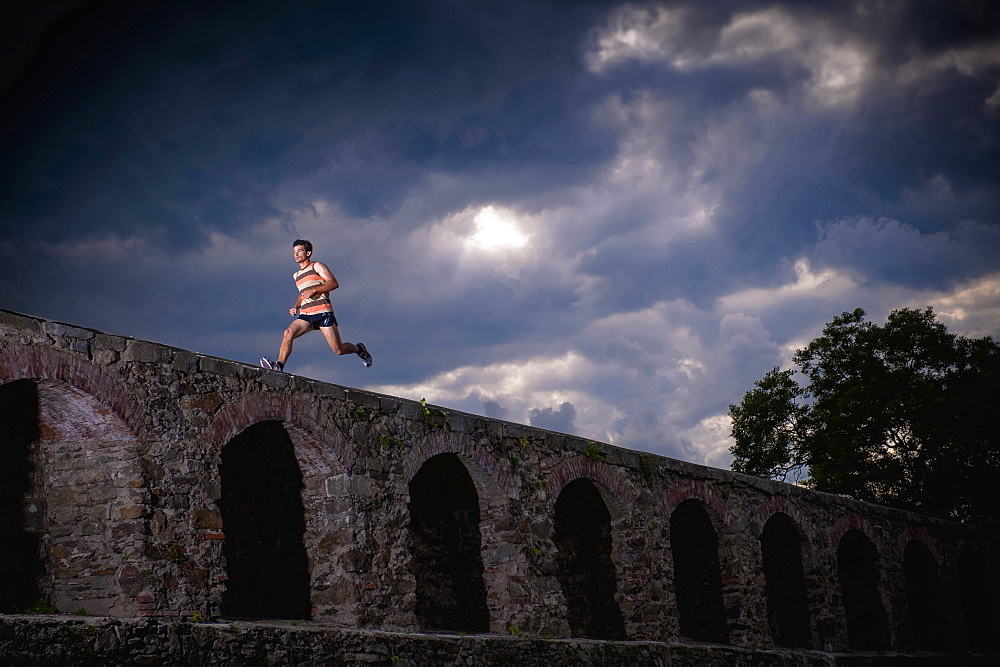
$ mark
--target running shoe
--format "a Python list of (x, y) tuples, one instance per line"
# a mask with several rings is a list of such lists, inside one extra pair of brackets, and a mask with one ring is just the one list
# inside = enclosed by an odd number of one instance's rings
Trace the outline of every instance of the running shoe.
[(267, 357), (262, 357), (260, 360), (260, 365), (265, 368), (272, 370), (279, 371), (283, 371), (283, 364), (280, 362), (274, 361)]
[(365, 367), (369, 367), (372, 365), (373, 361), (372, 357), (364, 344), (359, 342), (357, 345), (358, 349), (357, 354), (362, 360)]

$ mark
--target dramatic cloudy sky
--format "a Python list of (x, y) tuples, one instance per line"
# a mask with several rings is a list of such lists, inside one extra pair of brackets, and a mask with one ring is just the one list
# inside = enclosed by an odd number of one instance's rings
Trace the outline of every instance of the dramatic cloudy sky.
[(727, 407), (841, 312), (862, 306), (880, 324), (893, 308), (933, 306), (952, 331), (974, 336), (1000, 335), (1000, 15), (991, 2), (876, 0), (848, 2), (637, 2), (439, 0), (428, 2), (64, 2), (24, 11), (3, 9), (3, 103), (0, 115), (0, 307), (253, 363), (276, 349), (293, 300), (291, 240), (308, 237), (342, 284), (333, 298), (345, 340), (366, 342), (376, 357), (373, 369), (330, 353), (317, 333), (301, 340), (289, 364), (292, 372), (721, 467), (730, 464)]

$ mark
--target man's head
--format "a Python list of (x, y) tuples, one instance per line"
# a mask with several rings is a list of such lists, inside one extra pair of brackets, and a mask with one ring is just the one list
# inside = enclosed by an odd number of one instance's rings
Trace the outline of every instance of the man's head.
[(297, 239), (293, 244), (293, 256), (296, 262), (303, 263), (309, 261), (312, 251), (312, 246), (311, 242), (307, 240)]

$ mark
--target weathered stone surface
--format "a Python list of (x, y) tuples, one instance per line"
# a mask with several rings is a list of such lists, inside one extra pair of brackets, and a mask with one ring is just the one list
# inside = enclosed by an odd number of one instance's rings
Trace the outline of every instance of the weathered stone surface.
[(130, 361), (161, 364), (170, 362), (172, 358), (172, 353), (170, 349), (166, 347), (143, 341), (135, 340), (129, 340), (122, 355), (123, 361)]
[(45, 322), (45, 329), (49, 334), (55, 337), (67, 338), (90, 339), (94, 338), (94, 331), (56, 322)]
[(188, 374), (197, 372), (198, 368), (198, 356), (192, 353), (178, 349), (174, 354), (172, 365), (172, 369)]
[[(878, 639), (885, 650), (912, 654), (923, 642), (912, 617), (935, 623), (946, 649), (974, 661), (967, 649), (997, 632), (997, 620), (968, 621), (966, 609), (981, 617), (998, 608), (1000, 536), (992, 532), (608, 445), (575, 437), (274, 372), (239, 363), (0, 311), (0, 407), (9, 433), (37, 433), (33, 441), (5, 441), (7, 457), (19, 458), (22, 493), (0, 509), (12, 527), (0, 542), (28, 544), (18, 568), (37, 580), (37, 594), (66, 612), (113, 615), (136, 620), (0, 619), (0, 661), (23, 663), (27, 654), (57, 665), (66, 654), (48, 640), (59, 623), (103, 659), (113, 662), (231, 664), (235, 655), (247, 663), (386, 661), (394, 654), (414, 664), (461, 660), (516, 663), (649, 662), (656, 664), (827, 664), (876, 661), (886, 656), (850, 651), (851, 585), (840, 565), (840, 544), (860, 540), (873, 562), (865, 604), (882, 612), (862, 619), (885, 626)], [(791, 552), (799, 562), (808, 651), (778, 651), (761, 535), (774, 517), (787, 518)], [(304, 604), (296, 613), (326, 626), (146, 624), (141, 618), (183, 620), (196, 612), (210, 619), (224, 617), (233, 596), (277, 598), (292, 589)], [(417, 631), (434, 625), (430, 589), (472, 598), (493, 636), (463, 639), (360, 632), (347, 629)], [(567, 638), (603, 628), (587, 605), (600, 588), (604, 607), (616, 607), (627, 642), (605, 643)], [(944, 620), (937, 621), (913, 603), (914, 567), (903, 557), (914, 542), (929, 552), (932, 566), (916, 573), (937, 581), (921, 591)], [(733, 647), (693, 646), (687, 640), (706, 631), (688, 616), (691, 597), (719, 609), (718, 639)], [(587, 498), (595, 521), (555, 522), (565, 498)], [(271, 462), (252, 456), (235, 466), (232, 453), (254, 447)], [(468, 556), (459, 567), (448, 564), (451, 547)], [(585, 537), (588, 522), (606, 532)], [(416, 543), (415, 515), (425, 522)], [(587, 580), (601, 571), (601, 587)]]
[(0, 326), (23, 331), (29, 334), (40, 334), (44, 331), (43, 326), (45, 321), (41, 319), (4, 310), (0, 310)]
[(199, 371), (221, 376), (234, 378), (239, 376), (238, 366), (234, 363), (214, 357), (204, 356), (200, 356), (198, 360)]
[(184, 396), (180, 400), (180, 406), (188, 410), (195, 409), (200, 410), (210, 415), (215, 413), (224, 401), (221, 395), (217, 392), (211, 392), (206, 394), (197, 394)]
[(125, 350), (128, 339), (122, 336), (118, 336), (104, 333), (96, 332), (93, 340), (95, 348), (115, 351), (120, 353)]
[(142, 620), (48, 616), (0, 616), (0, 663), (30, 666), (65, 665), (130, 665), (193, 664), (209, 666), (252, 665), (394, 664), (403, 666), (449, 664), (488, 665), (650, 665), (743, 667), (751, 665), (763, 667), (830, 667), (900, 663), (931, 666), (943, 664), (993, 665), (995, 658), (988, 655), (958, 655), (950, 653), (930, 653), (914, 656), (869, 652), (849, 654), (801, 650), (768, 650), (650, 641), (611, 642), (594, 640), (555, 640), (524, 634), (476, 635), (397, 633), (337, 628), (315, 623), (262, 622), (190, 623), (193, 612), (180, 617)]

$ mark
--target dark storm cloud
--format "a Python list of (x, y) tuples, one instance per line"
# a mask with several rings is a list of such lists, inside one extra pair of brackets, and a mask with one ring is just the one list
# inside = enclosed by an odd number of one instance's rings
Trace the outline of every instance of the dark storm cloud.
[[(792, 26), (816, 32), (807, 39), (822, 41), (825, 30), (832, 45), (841, 37), (861, 38), (870, 59), (870, 82), (845, 117), (838, 108), (826, 113), (782, 117), (779, 129), (758, 118), (754, 109), (738, 104), (750, 91), (763, 89), (784, 105), (809, 86), (808, 55), (791, 59), (788, 53), (816, 47), (812, 42), (789, 39), (789, 47), (749, 59), (728, 60), (720, 36), (743, 14), (753, 13), (753, 3), (685, 7), (670, 54), (683, 54), (688, 64), (681, 68), (638, 54), (609, 65), (603, 73), (608, 85), (638, 92), (653, 89), (667, 102), (682, 101), (681, 113), (663, 124), (665, 159), (693, 162), (698, 142), (720, 121), (737, 125), (741, 139), (759, 143), (760, 156), (746, 165), (722, 162), (703, 172), (701, 183), (715, 183), (728, 193), (712, 216), (726, 238), (699, 251), (689, 244), (643, 257), (643, 249), (629, 248), (628, 262), (642, 271), (621, 271), (623, 257), (616, 247), (604, 244), (587, 268), (614, 280), (625, 304), (640, 306), (657, 298), (643, 288), (649, 281), (672, 285), (690, 297), (727, 292), (763, 263), (775, 261), (796, 248), (806, 250), (816, 241), (816, 222), (858, 215), (891, 216), (928, 232), (945, 229), (966, 218), (995, 223), (1000, 196), (995, 175), (1000, 172), (997, 131), (998, 113), (985, 103), (1000, 85), (1000, 59), (995, 41), (983, 53), (956, 57), (974, 63), (965, 67), (933, 65), (932, 59), (950, 50), (978, 47), (984, 39), (997, 37), (998, 18), (985, 16), (981, 2), (946, 6), (931, 3), (860, 3), (845, 13), (843, 4), (757, 5)], [(924, 193), (939, 179), (947, 180), (949, 197), (931, 197)], [(652, 210), (637, 212), (636, 219), (650, 219)], [(910, 280), (916, 270), (896, 276)]]
[[(70, 2), (34, 21), (23, 42), (37, 53), (7, 90), (0, 119), (0, 284), (6, 307), (244, 360), (274, 353), (293, 298), (289, 241), (309, 237), (343, 284), (334, 297), (345, 340), (364, 340), (377, 356), (372, 370), (331, 357), (318, 337), (302, 339), (289, 368), (292, 372), (392, 393), (715, 464), (725, 463), (725, 407), (837, 313), (860, 305), (880, 317), (896, 306), (940, 304), (959, 326), (996, 330), (997, 220), (1000, 147), (1000, 23), (981, 3), (827, 2), (440, 2), (231, 4)], [(41, 303), (30, 286), (38, 264), (59, 274), (65, 284)], [(494, 211), (499, 226), (480, 230), (485, 210)]]
[[(586, 142), (577, 141), (587, 120), (574, 101), (572, 57), (543, 58), (544, 53), (572, 53), (587, 7), (520, 7), (522, 21), (513, 21), (515, 9), (502, 3), (482, 5), (486, 12), (470, 11), (465, 4), (400, 2), (390, 4), (326, 3), (240, 4), (238, 11), (181, 3), (158, 6), (103, 43), (29, 118), (20, 122), (4, 147), (2, 174), (6, 187), (0, 205), (6, 229), (16, 219), (43, 233), (51, 232), (56, 219), (73, 219), (72, 236), (131, 230), (161, 231), (164, 244), (177, 249), (192, 247), (211, 229), (228, 231), (275, 214), (271, 196), (284, 182), (295, 181), (306, 199), (320, 192), (357, 216), (391, 214), (427, 168), (490, 175), (513, 192), (567, 181), (609, 155), (609, 139), (590, 133)], [(77, 16), (79, 30), (87, 30), (94, 21)]]

